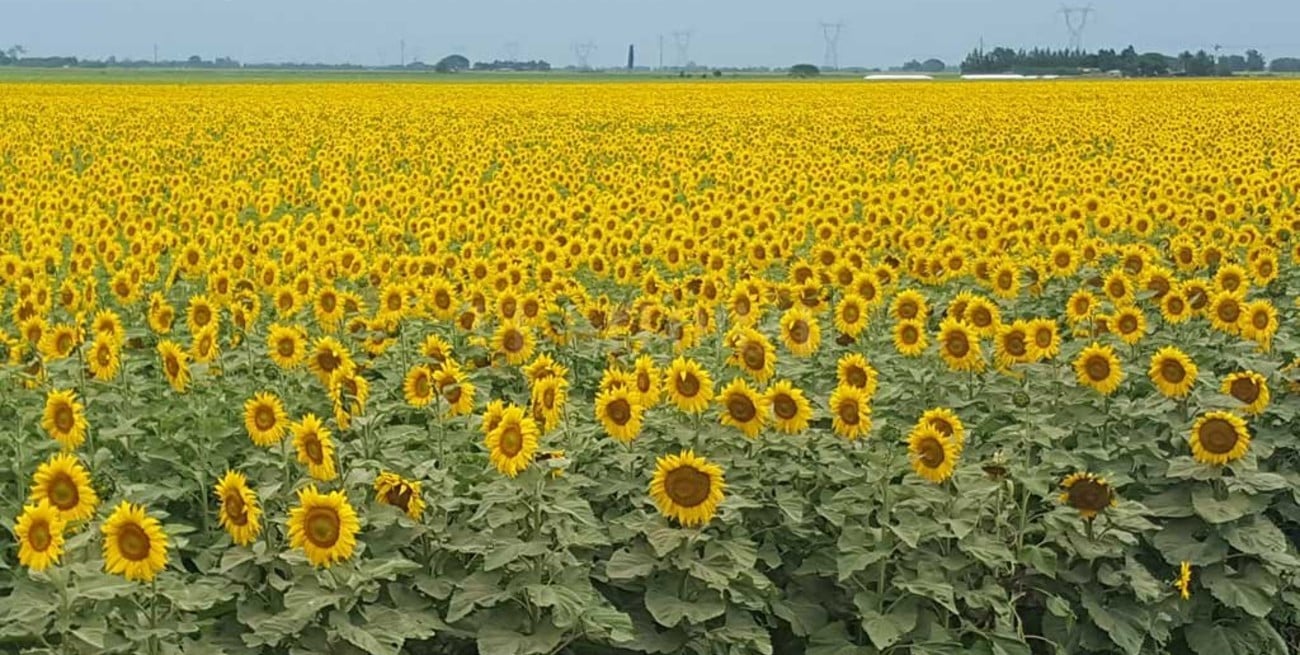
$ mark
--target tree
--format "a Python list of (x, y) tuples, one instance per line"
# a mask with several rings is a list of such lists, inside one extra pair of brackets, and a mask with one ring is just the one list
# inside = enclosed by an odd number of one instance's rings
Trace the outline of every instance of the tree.
[(905, 72), (911, 72), (920, 71), (922, 66), (921, 62), (917, 61), (915, 58), (906, 62), (902, 65), (901, 70)]
[(806, 78), (818, 76), (820, 74), (820, 70), (817, 66), (810, 64), (797, 64), (789, 68), (789, 74), (794, 77)]
[(435, 66), (435, 70), (442, 73), (447, 73), (468, 70), (470, 67), (470, 61), (462, 55), (458, 54), (452, 54), (441, 59)]
[(1287, 57), (1275, 59), (1269, 64), (1269, 71), (1276, 73), (1289, 73), (1300, 72), (1300, 58)]
[(946, 64), (942, 60), (935, 58), (929, 58), (920, 64), (919, 70), (926, 73), (940, 73), (946, 70)]
[(1245, 57), (1245, 70), (1253, 72), (1259, 72), (1265, 70), (1265, 60), (1263, 55), (1257, 49), (1247, 49)]

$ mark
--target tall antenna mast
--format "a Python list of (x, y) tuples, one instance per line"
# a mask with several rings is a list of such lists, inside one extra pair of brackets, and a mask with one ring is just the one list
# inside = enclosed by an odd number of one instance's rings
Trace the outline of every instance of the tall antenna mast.
[(1088, 6), (1078, 7), (1063, 6), (1060, 11), (1063, 16), (1069, 35), (1069, 50), (1075, 52), (1082, 52), (1084, 46), (1083, 39), (1084, 31), (1090, 17), (1096, 10), (1089, 4)]
[(581, 70), (590, 70), (589, 59), (592, 52), (596, 51), (596, 44), (590, 41), (579, 43), (575, 42), (572, 46), (576, 61), (577, 68)]
[(506, 43), (504, 47), (506, 59), (508, 61), (519, 61), (519, 43), (516, 41), (511, 41)]
[(821, 22), (820, 24), (825, 42), (824, 67), (829, 70), (834, 70), (838, 69), (838, 42), (844, 26), (844, 22), (827, 23), (829, 22)]
[(685, 70), (690, 63), (689, 52), (690, 43), (693, 32), (689, 30), (673, 31), (672, 35), (675, 43), (677, 60), (676, 64), (679, 69)]

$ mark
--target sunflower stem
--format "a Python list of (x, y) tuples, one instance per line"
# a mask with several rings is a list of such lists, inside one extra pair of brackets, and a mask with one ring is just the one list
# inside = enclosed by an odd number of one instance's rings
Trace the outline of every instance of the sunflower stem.
[[(87, 362), (83, 359), (84, 351), (84, 344), (78, 347), (79, 352), (77, 369), (79, 378), (79, 391), (84, 402), (84, 411), (88, 420), (89, 418), (91, 404), (89, 390), (86, 379), (85, 369)], [(96, 451), (95, 436), (95, 431), (87, 419), (88, 424), (86, 431), (87, 438), (88, 452), (91, 456), (92, 460)]]
[(1023, 487), (1020, 508), (1019, 520), (1015, 543), (1017, 555), (1022, 550), (1023, 544), (1024, 533), (1027, 523), (1028, 513), (1029, 491), (1027, 487)]
[(150, 587), (151, 593), (149, 617), (150, 622), (149, 651), (151, 655), (156, 655), (159, 651), (159, 644), (157, 634), (157, 609), (158, 603), (157, 580), (156, 576), (151, 580)]

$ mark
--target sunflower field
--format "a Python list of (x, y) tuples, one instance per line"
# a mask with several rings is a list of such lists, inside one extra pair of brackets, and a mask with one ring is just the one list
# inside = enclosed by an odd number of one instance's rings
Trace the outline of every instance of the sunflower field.
[(1168, 653), (1278, 655), (1300, 651), (1300, 142), (1296, 84), (1284, 81), (890, 84), (819, 83), (0, 85), (0, 652), (53, 653), (914, 654)]

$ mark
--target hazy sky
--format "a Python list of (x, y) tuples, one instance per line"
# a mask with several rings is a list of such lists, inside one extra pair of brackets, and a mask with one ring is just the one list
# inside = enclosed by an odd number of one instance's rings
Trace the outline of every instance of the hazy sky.
[[(431, 62), (450, 52), (462, 52), (473, 60), (543, 58), (560, 67), (574, 62), (573, 43), (590, 41), (597, 46), (589, 61), (598, 66), (623, 64), (628, 44), (637, 46), (638, 63), (656, 65), (659, 59), (659, 35), (664, 35), (664, 64), (677, 63), (673, 32), (691, 30), (689, 58), (704, 65), (788, 65), (802, 61), (821, 64), (825, 47), (819, 21), (845, 23), (839, 46), (840, 65), (890, 66), (911, 58), (939, 57), (955, 64), (982, 38), (988, 44), (1064, 46), (1068, 38), (1058, 2), (1045, 0), (620, 0), (39, 0), (0, 0), (0, 49), (21, 43), (34, 55), (69, 54), (84, 57), (151, 58), (155, 43), (163, 59), (228, 56), (243, 61), (296, 61), (397, 63), (403, 38), (408, 56)], [(1222, 45), (1226, 50), (1261, 49), (1267, 57), (1300, 54), (1300, 0), (1093, 0), (1094, 13), (1085, 33), (1086, 48), (1136, 45), (1139, 50), (1177, 51)]]

